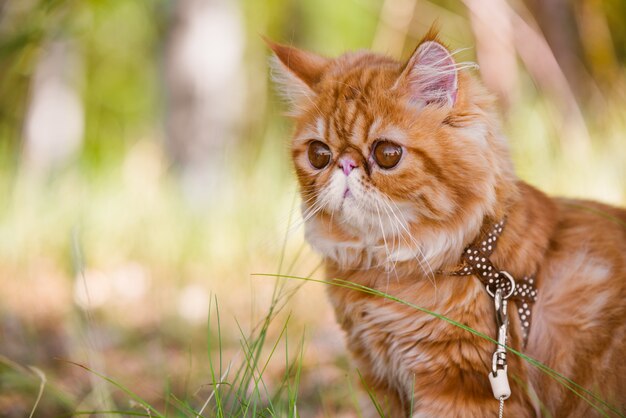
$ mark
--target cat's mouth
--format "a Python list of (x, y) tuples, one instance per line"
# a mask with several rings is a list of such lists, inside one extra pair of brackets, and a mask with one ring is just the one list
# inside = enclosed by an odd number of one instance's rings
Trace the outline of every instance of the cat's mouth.
[(352, 192), (350, 190), (348, 186), (346, 186), (346, 187), (343, 194), (343, 199), (347, 199), (345, 198), (352, 196)]

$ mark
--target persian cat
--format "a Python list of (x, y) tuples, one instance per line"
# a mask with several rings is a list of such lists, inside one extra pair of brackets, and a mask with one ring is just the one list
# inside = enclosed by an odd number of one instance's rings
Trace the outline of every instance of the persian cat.
[(587, 417), (625, 413), (626, 397), (626, 211), (598, 203), (549, 197), (516, 177), (494, 100), (465, 63), (459, 63), (431, 30), (405, 63), (370, 52), (348, 53), (333, 59), (267, 41), (274, 53), (272, 74), (289, 101), (296, 128), (290, 148), (300, 188), (307, 241), (324, 259), (327, 278), (338, 278), (371, 288), (443, 315), (496, 340), (504, 336), (506, 345), (537, 360), (579, 385), (567, 383), (573, 390), (513, 353), (494, 355), (494, 342), (426, 313), (379, 296), (332, 285), (327, 290), (354, 361), (381, 410), (388, 417), (488, 417), (498, 414), (497, 388), (491, 388), (489, 374), (508, 373), (510, 396), (505, 400), (506, 417)]

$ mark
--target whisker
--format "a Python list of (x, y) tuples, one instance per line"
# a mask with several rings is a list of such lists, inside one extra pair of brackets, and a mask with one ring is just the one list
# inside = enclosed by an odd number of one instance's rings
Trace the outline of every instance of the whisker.
[[(392, 251), (395, 252), (401, 248), (401, 241), (400, 243), (401, 237), (400, 230), (397, 224), (393, 220), (389, 214), (389, 212), (383, 205), (382, 208), (385, 212), (390, 224), (395, 232), (392, 236), (393, 241), (392, 242)], [(399, 282), (399, 278), (396, 269), (398, 261), (396, 257), (391, 266), (391, 269), (394, 273), (396, 277), (396, 282)], [(396, 237), (397, 235), (397, 248), (395, 247)], [(391, 211), (391, 209), (383, 199), (383, 204), (384, 202)], [(393, 215), (393, 210), (392, 213)]]
[[(379, 205), (377, 201), (378, 200), (373, 200), (375, 204), (377, 213), (378, 215), (378, 219), (381, 230), (383, 240), (385, 249), (386, 257), (387, 261), (390, 257), (390, 255), (388, 245), (386, 238), (386, 234), (383, 225), (382, 220), (380, 214)], [(389, 275), (387, 275), (387, 289), (389, 285)]]
[(327, 199), (322, 198), (321, 200), (318, 200), (311, 205), (311, 207), (304, 211), (302, 215), (302, 219), (293, 225), (288, 231), (288, 237), (292, 234), (302, 226), (314, 216), (322, 210), (323, 210), (328, 203)]
[[(421, 260), (416, 254), (414, 258), (426, 276), (431, 282), (437, 291), (437, 286), (434, 273), (430, 264), (425, 257), (420, 245), (407, 228), (408, 223), (402, 212), (395, 202), (383, 195), (382, 201), (387, 205), (394, 216), (409, 238), (415, 246), (415, 248), (419, 253)], [(398, 210), (398, 214), (403, 218), (404, 222), (400, 221), (397, 215), (395, 210), (389, 205), (390, 202)], [(401, 235), (409, 247), (412, 247), (411, 243), (410, 243), (404, 239), (404, 235)], [(424, 268), (423, 263), (425, 263), (429, 271)]]

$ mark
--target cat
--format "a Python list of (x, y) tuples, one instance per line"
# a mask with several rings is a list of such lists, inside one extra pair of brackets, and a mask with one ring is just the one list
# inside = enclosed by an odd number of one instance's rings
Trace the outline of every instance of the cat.
[[(519, 284), (516, 291), (533, 299), (509, 299), (507, 345), (535, 359), (596, 394), (614, 409), (591, 399), (596, 408), (527, 361), (508, 352), (507, 365), (511, 394), (504, 404), (506, 417), (589, 417), (626, 411), (626, 211), (595, 202), (552, 198), (517, 178), (500, 124), (496, 103), (471, 70), (472, 64), (456, 62), (451, 52), (440, 40), (436, 30), (430, 30), (405, 63), (367, 51), (348, 53), (333, 59), (266, 40), (272, 51), (272, 76), (290, 103), (290, 116), (296, 121), (291, 152), (301, 194), (306, 239), (323, 258), (328, 279), (338, 278), (366, 286), (443, 315), (496, 339), (496, 324), (493, 291), (505, 292), (482, 284), (480, 268), (504, 270)], [(330, 285), (328, 293), (354, 361), (377, 405), (372, 413), (395, 417), (497, 417), (499, 406), (488, 380), (495, 344), (471, 332), (403, 304), (352, 289)], [(474, 264), (462, 255), (482, 245), (490, 267)]]

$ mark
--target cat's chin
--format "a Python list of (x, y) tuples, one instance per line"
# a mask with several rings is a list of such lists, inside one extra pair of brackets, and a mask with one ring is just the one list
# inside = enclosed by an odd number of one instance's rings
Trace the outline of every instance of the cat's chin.
[(377, 241), (371, 234), (364, 234), (360, 232), (360, 228), (356, 228), (345, 221), (344, 213), (334, 214), (332, 218), (314, 217), (305, 223), (305, 238), (314, 250), (327, 260), (331, 260), (343, 269), (367, 269), (375, 267), (385, 262), (380, 253), (383, 248), (378, 248)]
[[(413, 237), (414, 248), (407, 246), (408, 241), (394, 236), (383, 237), (381, 231), (381, 221), (375, 225), (370, 225), (363, 222), (363, 213), (353, 214), (347, 213), (334, 214), (332, 219), (327, 219), (323, 217), (315, 217), (307, 221), (305, 225), (305, 237), (311, 247), (325, 259), (331, 261), (344, 270), (359, 270), (379, 268), (385, 270), (393, 270), (399, 263), (418, 259), (420, 253), (417, 242)], [(397, 231), (389, 225), (387, 229), (383, 223), (383, 230)]]
[(428, 276), (445, 266), (458, 262), (458, 258), (465, 245), (479, 232), (484, 214), (478, 208), (471, 216), (467, 216), (461, 227), (455, 227), (451, 225), (446, 228), (439, 224), (435, 227), (426, 225), (420, 226), (420, 221), (407, 206), (403, 220), (411, 220), (400, 225), (397, 218), (376, 218), (375, 223), (369, 224), (364, 220), (372, 220), (372, 216), (364, 216), (361, 208), (354, 211), (344, 208), (333, 215), (323, 214), (313, 217), (305, 223), (305, 237), (313, 249), (325, 259), (331, 261), (342, 270), (355, 270), (378, 269), (386, 271), (395, 270), (414, 273), (418, 271)]

